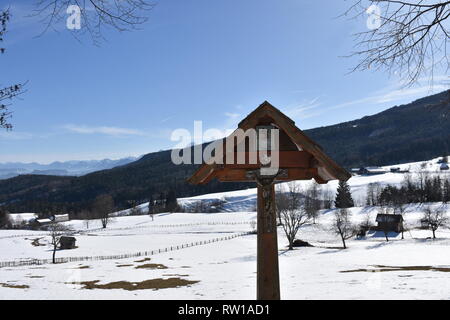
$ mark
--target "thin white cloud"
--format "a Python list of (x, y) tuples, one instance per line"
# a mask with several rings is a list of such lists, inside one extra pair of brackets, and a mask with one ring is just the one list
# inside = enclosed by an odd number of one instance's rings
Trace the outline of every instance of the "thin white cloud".
[(413, 100), (449, 89), (449, 85), (439, 84), (432, 87), (427, 85), (413, 88), (401, 89), (385, 89), (374, 94), (368, 96), (364, 98), (358, 99), (335, 105), (326, 110), (331, 110), (343, 108), (352, 106), (356, 105), (367, 104), (377, 104), (392, 103), (406, 100), (410, 102)]
[(321, 111), (316, 109), (322, 104), (318, 102), (320, 97), (317, 97), (310, 100), (306, 100), (298, 104), (296, 104), (285, 109), (285, 112), (289, 117), (297, 119), (304, 119), (313, 117), (317, 115), (321, 114)]
[(232, 119), (235, 119), (241, 116), (240, 115), (239, 113), (233, 113), (228, 112), (224, 113), (225, 116)]
[(164, 123), (174, 118), (176, 116), (171, 116), (164, 118), (161, 120), (160, 119), (160, 123)]
[(6, 131), (1, 131), (0, 134), (0, 140), (26, 140), (31, 139), (36, 137), (36, 136), (30, 133), (26, 132)]
[(106, 126), (94, 126), (96, 127), (91, 126), (79, 125), (68, 124), (63, 126), (64, 129), (74, 133), (83, 134), (100, 134), (119, 137), (120, 136), (128, 136), (132, 135), (136, 136), (142, 136), (146, 134), (139, 130), (133, 129), (116, 127)]
[(432, 89), (428, 86), (423, 86), (415, 88), (410, 88), (401, 90), (401, 89), (394, 90), (392, 91), (374, 98), (376, 103), (381, 103), (397, 101), (401, 99), (408, 98), (412, 98), (420, 96), (424, 96), (430, 94), (431, 94), (449, 89), (449, 87), (444, 85), (434, 85)]

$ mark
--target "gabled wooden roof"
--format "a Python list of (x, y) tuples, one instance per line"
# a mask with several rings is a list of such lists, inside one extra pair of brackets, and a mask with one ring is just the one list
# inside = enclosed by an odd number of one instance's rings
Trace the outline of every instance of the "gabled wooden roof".
[[(323, 152), (323, 149), (296, 126), (294, 121), (288, 117), (268, 102), (265, 101), (238, 124), (238, 129), (245, 130), (254, 128), (261, 123), (261, 119), (270, 119), (270, 122), (286, 133), (291, 140), (297, 147), (298, 149), (311, 155), (315, 160), (310, 162), (313, 164), (311, 168), (303, 168), (297, 170), (302, 170), (306, 173), (303, 179), (309, 179), (313, 178), (320, 183), (326, 183), (331, 180), (348, 180), (352, 175), (337, 164)], [(202, 184), (208, 182), (217, 175), (217, 172), (224, 169), (227, 165), (208, 164), (203, 164), (187, 181), (193, 184)]]

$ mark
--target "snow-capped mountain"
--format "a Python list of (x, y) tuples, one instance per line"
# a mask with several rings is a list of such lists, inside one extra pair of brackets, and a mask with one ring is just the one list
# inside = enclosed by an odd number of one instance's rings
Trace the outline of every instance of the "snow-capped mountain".
[(98, 160), (75, 160), (60, 162), (61, 161), (56, 161), (49, 164), (40, 164), (35, 162), (31, 163), (12, 162), (4, 163), (0, 163), (0, 179), (4, 179), (14, 177), (18, 175), (25, 174), (57, 175), (62, 176), (68, 175), (75, 176), (79, 176), (96, 171), (108, 169), (127, 164), (137, 160), (137, 157), (129, 157), (115, 160), (108, 159)]

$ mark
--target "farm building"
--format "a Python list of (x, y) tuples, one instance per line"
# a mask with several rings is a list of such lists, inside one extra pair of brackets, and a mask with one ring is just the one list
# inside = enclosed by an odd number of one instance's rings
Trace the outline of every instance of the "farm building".
[(9, 214), (10, 219), (12, 228), (21, 228), (25, 227), (31, 223), (35, 220), (36, 220), (36, 214), (32, 213), (22, 213), (18, 214), (14, 213), (10, 213), (12, 214)]
[(377, 225), (376, 230), (381, 231), (395, 232), (400, 233), (403, 229), (403, 218), (401, 215), (389, 214), (378, 214), (376, 218)]
[(39, 219), (35, 218), (35, 219), (29, 221), (28, 225), (32, 228), (36, 229), (38, 228), (47, 226), (55, 222), (57, 223), (69, 221), (69, 216), (68, 214), (64, 214), (62, 215), (53, 215), (46, 218)]
[(69, 221), (69, 215), (67, 214), (63, 214), (59, 215), (53, 215), (48, 218), (54, 222), (64, 222)]
[(64, 250), (67, 249), (73, 249), (75, 248), (76, 238), (74, 237), (62, 236), (60, 239), (60, 249)]
[(408, 169), (404, 170), (403, 170), (399, 167), (392, 167), (394, 168), (390, 168), (390, 172), (393, 173), (408, 173), (409, 171)]
[(376, 167), (362, 167), (360, 168), (353, 168), (351, 171), (353, 174), (360, 175), (368, 176), (377, 175), (383, 174), (389, 172), (382, 168)]

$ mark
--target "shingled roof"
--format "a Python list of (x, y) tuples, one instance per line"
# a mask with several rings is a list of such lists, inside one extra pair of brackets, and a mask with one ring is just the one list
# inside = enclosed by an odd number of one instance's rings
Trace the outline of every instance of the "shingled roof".
[[(286, 133), (293, 143), (297, 146), (298, 150), (305, 151), (311, 155), (315, 159), (314, 164), (314, 173), (312, 176), (318, 183), (326, 183), (331, 180), (347, 180), (352, 176), (345, 169), (341, 167), (325, 154), (321, 146), (315, 142), (296, 126), (294, 121), (288, 117), (268, 102), (265, 101), (238, 124), (238, 129), (245, 130), (255, 128), (261, 121), (261, 119), (269, 119), (271, 123)], [(188, 181), (194, 184), (201, 184), (209, 182), (217, 172), (223, 169), (223, 165), (211, 164), (203, 164), (193, 175)]]

